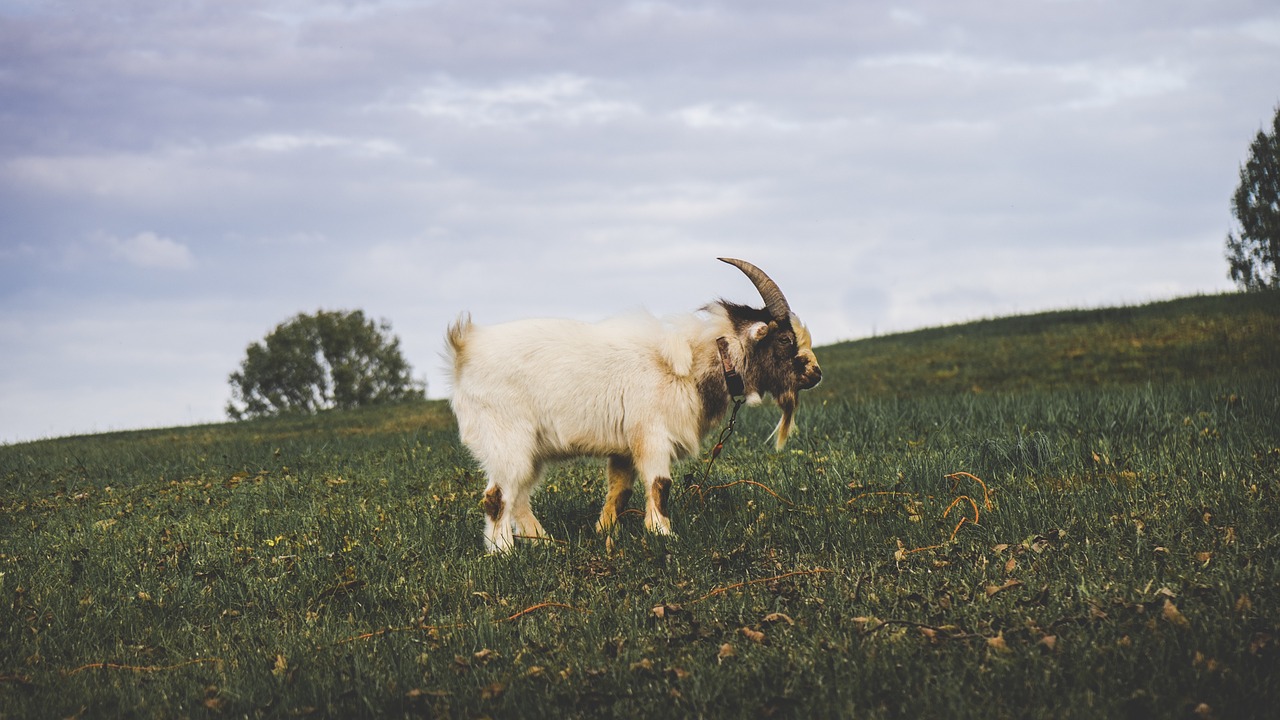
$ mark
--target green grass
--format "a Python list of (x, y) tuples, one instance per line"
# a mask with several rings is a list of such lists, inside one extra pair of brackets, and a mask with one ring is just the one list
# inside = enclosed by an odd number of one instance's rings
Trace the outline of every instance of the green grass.
[(1012, 317), (870, 339), (833, 346), (819, 359), (832, 382), (819, 387), (824, 392), (847, 396), (936, 394), (940, 392), (1018, 391), (1209, 379), (1225, 374), (1254, 374), (1274, 369), (1280, 334), (1280, 300), (1274, 292), (1194, 297), (1137, 307), (1064, 311)]
[[(435, 401), (313, 417), (71, 438), (0, 447), (0, 717), (632, 716), (937, 717), (1273, 717), (1280, 694), (1280, 318), (1274, 296), (1220, 296), (1135, 308), (1028, 316), (867, 340), (818, 350), (827, 378), (801, 408), (802, 431), (781, 454), (767, 450), (773, 411), (749, 408), (708, 484), (731, 486), (699, 489), (679, 482), (672, 502), (676, 538), (647, 536), (639, 516), (628, 514), (611, 544), (591, 531), (604, 492), (600, 463), (583, 461), (556, 467), (534, 505), (556, 544), (522, 546), (507, 558), (482, 556), (480, 493), (484, 482), (459, 444), (446, 405)], [(957, 471), (973, 473), (991, 488), (989, 511), (977, 482), (945, 479)]]

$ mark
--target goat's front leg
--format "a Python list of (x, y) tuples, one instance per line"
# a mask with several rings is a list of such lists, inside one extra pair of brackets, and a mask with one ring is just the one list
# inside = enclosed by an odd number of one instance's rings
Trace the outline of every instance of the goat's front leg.
[(516, 491), (511, 510), (517, 536), (524, 539), (550, 540), (550, 536), (533, 513), (531, 506), (531, 496), (533, 491), (541, 482), (543, 471), (541, 464), (535, 464), (534, 470), (529, 477), (524, 480)]
[(669, 511), (669, 500), (672, 482), (668, 472), (662, 476), (654, 477), (648, 486), (646, 504), (646, 527), (649, 531), (663, 535), (673, 534)]
[(644, 480), (646, 493), (645, 525), (648, 530), (656, 534), (667, 535), (673, 534), (669, 509), (670, 498), (672, 487), (670, 466), (671, 456), (670, 452), (652, 453), (642, 462), (638, 461), (636, 467), (638, 475)]
[(518, 493), (513, 510), (513, 517), (517, 534), (521, 539), (550, 540), (551, 536), (543, 527), (531, 510), (530, 491), (523, 489)]
[(487, 550), (490, 554), (508, 552), (514, 545), (512, 526), (511, 499), (505, 496), (500, 485), (490, 483), (484, 494), (482, 504), (485, 516), (485, 542)]

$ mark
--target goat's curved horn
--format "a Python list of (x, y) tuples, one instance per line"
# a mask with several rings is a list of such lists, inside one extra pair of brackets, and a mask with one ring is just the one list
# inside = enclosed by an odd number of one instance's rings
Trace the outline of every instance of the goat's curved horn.
[(753, 283), (761, 295), (770, 314), (778, 321), (783, 321), (789, 318), (791, 313), (788, 302), (778, 286), (764, 271), (751, 263), (739, 259), (729, 258), (717, 258), (721, 261), (738, 267)]

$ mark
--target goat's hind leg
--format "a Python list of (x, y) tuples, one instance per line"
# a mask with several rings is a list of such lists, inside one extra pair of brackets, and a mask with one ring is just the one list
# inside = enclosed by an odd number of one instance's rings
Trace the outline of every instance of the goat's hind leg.
[(618, 516), (624, 512), (632, 494), (635, 475), (635, 467), (630, 457), (622, 455), (613, 455), (608, 458), (606, 469), (608, 484), (608, 492), (596, 528), (597, 532), (603, 534), (611, 531), (616, 525)]

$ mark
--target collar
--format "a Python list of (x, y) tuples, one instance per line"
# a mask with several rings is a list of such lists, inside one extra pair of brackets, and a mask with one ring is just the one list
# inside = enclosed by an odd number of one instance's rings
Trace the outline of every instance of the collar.
[(716, 342), (727, 387), (731, 398), (736, 402), (740, 402), (745, 399), (745, 384), (740, 374), (736, 369), (730, 356), (728, 339), (722, 336), (717, 338)]

